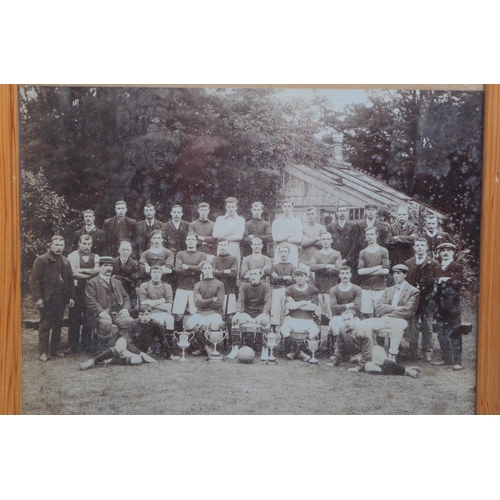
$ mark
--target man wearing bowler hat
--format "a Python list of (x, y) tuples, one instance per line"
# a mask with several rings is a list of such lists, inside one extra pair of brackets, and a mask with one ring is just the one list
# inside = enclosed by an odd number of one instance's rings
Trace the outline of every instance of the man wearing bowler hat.
[(460, 328), (461, 324), (461, 311), (460, 292), (463, 279), (463, 267), (454, 260), (456, 246), (451, 243), (441, 243), (437, 249), (441, 262), (436, 272), (435, 294), (435, 319), (438, 330), (438, 339), (441, 348), (442, 360), (433, 364), (451, 366), (457, 371), (462, 369), (462, 340)]
[(113, 347), (120, 336), (129, 334), (133, 321), (130, 315), (131, 305), (130, 299), (119, 280), (112, 276), (113, 264), (113, 257), (105, 256), (99, 258), (99, 275), (88, 281), (85, 293), (86, 295), (86, 305), (95, 319), (98, 332), (98, 344), (97, 351), (108, 348)]
[(390, 342), (388, 359), (394, 362), (399, 351), (400, 344), (406, 329), (406, 339), (410, 344), (410, 356), (415, 357), (418, 344), (418, 329), (415, 336), (414, 318), (419, 302), (420, 291), (409, 284), (406, 280), (408, 272), (408, 267), (402, 264), (398, 264), (392, 268), (395, 284), (394, 286), (386, 288), (381, 299), (376, 302), (376, 312), (381, 317), (362, 320), (361, 325), (370, 327), (376, 335), (380, 330), (389, 330)]

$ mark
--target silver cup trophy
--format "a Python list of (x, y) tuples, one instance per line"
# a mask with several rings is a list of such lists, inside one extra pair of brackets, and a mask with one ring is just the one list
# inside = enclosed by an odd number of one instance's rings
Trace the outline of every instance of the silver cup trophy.
[(319, 348), (321, 346), (322, 342), (321, 340), (316, 338), (314, 339), (306, 339), (308, 338), (304, 339), (304, 343), (309, 350), (312, 354), (312, 356), (310, 360), (309, 359), (309, 363), (314, 364), (318, 364), (318, 360), (315, 357), (315, 353)]
[(180, 347), (182, 351), (182, 356), (179, 362), (186, 362), (185, 354), (185, 350), (189, 347), (192, 340), (194, 336), (194, 332), (178, 332), (174, 331), (173, 335), (177, 342), (178, 347)]
[(206, 330), (205, 333), (205, 337), (209, 342), (213, 344), (214, 350), (210, 353), (209, 360), (211, 362), (219, 362), (223, 360), (222, 356), (216, 349), (217, 344), (223, 341), (227, 336), (227, 332), (223, 330)]
[(273, 350), (279, 343), (282, 337), (273, 332), (267, 334), (263, 334), (263, 337), (266, 343), (266, 347), (269, 348), (269, 355), (265, 365), (276, 365), (277, 363), (276, 359), (273, 354)]

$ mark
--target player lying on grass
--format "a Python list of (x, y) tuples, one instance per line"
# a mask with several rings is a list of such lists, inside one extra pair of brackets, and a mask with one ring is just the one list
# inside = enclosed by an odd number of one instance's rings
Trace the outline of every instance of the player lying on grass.
[(384, 349), (379, 346), (374, 346), (373, 337), (371, 330), (356, 322), (356, 312), (352, 309), (348, 309), (342, 313), (343, 326), (340, 327), (335, 349), (335, 353), (329, 366), (336, 366), (344, 360), (357, 365), (348, 369), (349, 372), (354, 372), (365, 371), (372, 374), (393, 375), (406, 375), (417, 379), (420, 375), (420, 368), (415, 366), (409, 367), (405, 367), (394, 362), (388, 359)]
[(148, 305), (142, 305), (139, 309), (139, 318), (135, 320), (132, 326), (130, 337), (126, 336), (122, 336), (118, 339), (113, 347), (103, 350), (95, 357), (85, 362), (80, 365), (81, 370), (86, 370), (95, 367), (99, 362), (128, 365), (137, 365), (143, 362), (154, 363), (157, 361), (146, 353), (155, 342), (159, 341), (163, 351), (168, 359), (174, 360), (179, 358), (172, 355), (169, 349), (162, 326), (158, 321), (152, 319), (152, 308)]

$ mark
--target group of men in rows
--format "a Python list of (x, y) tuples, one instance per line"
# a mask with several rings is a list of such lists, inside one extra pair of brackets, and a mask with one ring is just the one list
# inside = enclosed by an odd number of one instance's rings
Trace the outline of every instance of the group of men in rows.
[[(408, 342), (411, 358), (431, 362), (433, 349), (433, 318), (437, 325), (442, 358), (438, 363), (461, 369), (460, 297), (463, 269), (453, 258), (456, 248), (450, 235), (438, 230), (436, 216), (429, 216), (422, 234), (410, 221), (407, 209), (400, 206), (394, 223), (390, 225), (376, 219), (377, 207), (371, 203), (365, 206), (365, 220), (358, 224), (349, 221), (348, 207), (338, 206), (336, 221), (326, 227), (318, 223), (315, 207), (308, 207), (304, 224), (293, 215), (293, 203), (286, 198), (282, 203), (282, 213), (272, 224), (262, 219), (263, 205), (259, 202), (252, 203), (252, 219), (247, 221), (237, 214), (238, 201), (229, 197), (225, 201), (226, 214), (209, 221), (210, 205), (201, 202), (198, 207), (199, 218), (191, 223), (184, 222), (182, 206), (173, 205), (168, 223), (157, 221), (154, 205), (144, 206), (145, 219), (138, 222), (126, 217), (127, 205), (123, 200), (115, 203), (116, 216), (105, 221), (102, 230), (96, 228), (93, 210), (83, 211), (84, 227), (75, 233), (72, 243), (73, 252), (63, 258), (64, 240), (59, 236), (53, 236), (49, 252), (35, 259), (31, 281), (34, 296), (40, 309), (39, 352), (41, 361), (60, 354), (61, 329), (65, 308), (69, 303), (68, 355), (92, 348), (91, 331), (97, 329), (96, 357), (81, 365), (86, 370), (102, 360), (129, 363), (153, 362), (156, 345), (169, 359), (174, 359), (169, 333), (187, 330), (195, 332), (192, 354), (210, 353), (211, 348), (204, 334), (206, 329), (228, 328), (233, 348), (226, 358), (234, 359), (243, 340), (240, 331), (246, 325), (257, 325), (263, 332), (276, 331), (286, 342), (287, 358), (308, 361), (310, 356), (293, 341), (294, 332), (306, 333), (312, 340), (320, 335), (322, 325), (328, 325), (334, 349), (331, 359), (333, 367), (344, 360), (357, 363), (353, 370), (419, 375), (417, 369), (405, 369), (396, 363), (403, 335)], [(267, 255), (267, 246), (274, 242), (274, 256)], [(267, 360), (267, 349), (262, 347), (261, 360)], [(386, 336), (389, 340), (388, 354), (383, 348)]]

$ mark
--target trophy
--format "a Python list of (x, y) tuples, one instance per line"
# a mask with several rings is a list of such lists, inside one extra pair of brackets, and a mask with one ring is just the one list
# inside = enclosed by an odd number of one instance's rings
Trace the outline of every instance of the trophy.
[(216, 349), (217, 343), (222, 342), (227, 336), (227, 332), (223, 330), (215, 330), (211, 331), (205, 331), (205, 337), (209, 342), (213, 344), (214, 350), (210, 353), (209, 360), (211, 362), (218, 362), (223, 360), (220, 354)]
[(182, 356), (180, 360), (180, 362), (185, 362), (187, 361), (185, 357), (185, 350), (190, 346), (190, 342), (191, 342), (194, 336), (194, 332), (178, 332), (174, 331), (173, 335), (176, 340), (177, 340), (177, 344), (182, 350)]
[(309, 359), (309, 363), (317, 365), (318, 361), (315, 357), (315, 353), (319, 348), (320, 347), (322, 342), (321, 340), (316, 338), (314, 339), (306, 339), (308, 338), (304, 339), (304, 343), (309, 350), (312, 354), (312, 356), (310, 360)]
[(277, 346), (280, 341), (280, 336), (273, 332), (267, 334), (263, 334), (266, 343), (266, 347), (269, 348), (270, 351), (266, 365), (270, 364), (272, 365), (276, 365), (277, 363), (276, 359), (273, 354), (273, 349)]

